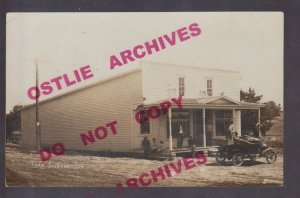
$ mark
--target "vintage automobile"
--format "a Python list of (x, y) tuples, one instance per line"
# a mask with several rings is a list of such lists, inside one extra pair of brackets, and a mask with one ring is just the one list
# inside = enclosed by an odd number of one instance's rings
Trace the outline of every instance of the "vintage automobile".
[(249, 160), (253, 161), (257, 158), (261, 157), (265, 157), (267, 161), (267, 163), (271, 164), (275, 162), (277, 158), (277, 154), (270, 146), (265, 143), (264, 139), (247, 136), (237, 137), (238, 136), (234, 137), (233, 144), (224, 145), (220, 145), (216, 154), (216, 161), (221, 164), (225, 162), (227, 158), (227, 160), (232, 160), (233, 165), (237, 166), (241, 166), (246, 158), (251, 159)]

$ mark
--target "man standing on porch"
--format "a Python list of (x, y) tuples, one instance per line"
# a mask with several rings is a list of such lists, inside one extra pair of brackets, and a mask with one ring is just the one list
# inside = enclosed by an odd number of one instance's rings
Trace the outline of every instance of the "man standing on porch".
[(178, 141), (178, 147), (181, 148), (182, 148), (184, 136), (184, 132), (182, 127), (180, 124), (179, 136), (178, 134), (178, 139), (179, 143)]
[(207, 146), (212, 146), (212, 135), (213, 131), (212, 133), (213, 128), (212, 124), (209, 120), (208, 123), (206, 125), (206, 140)]
[(226, 135), (226, 139), (228, 140), (232, 140), (233, 136), (234, 130), (233, 122), (232, 121), (228, 127)]
[(145, 136), (142, 142), (141, 146), (144, 151), (144, 155), (148, 155), (151, 151), (151, 146), (150, 142), (147, 137), (148, 136)]

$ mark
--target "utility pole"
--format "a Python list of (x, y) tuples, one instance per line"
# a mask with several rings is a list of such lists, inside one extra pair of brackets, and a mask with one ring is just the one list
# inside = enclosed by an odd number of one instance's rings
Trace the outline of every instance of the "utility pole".
[[(168, 110), (168, 114), (169, 126), (169, 142), (170, 156), (169, 160), (172, 160), (173, 158), (172, 153), (173, 149), (172, 140), (173, 142), (172, 135), (172, 113), (171, 106)], [(171, 89), (169, 86), (169, 101), (171, 97)]]
[[(172, 113), (171, 106), (168, 110), (168, 114), (169, 126), (169, 148), (171, 152), (173, 150), (172, 139), (172, 123), (171, 125), (172, 119)], [(169, 85), (169, 101), (171, 97), (171, 89)]]
[[(37, 151), (39, 151), (41, 147), (41, 137), (40, 130), (39, 113), (39, 97), (38, 90), (37, 90), (36, 91), (36, 147)], [(37, 60), (35, 60), (36, 72), (36, 90), (37, 88), (38, 89), (39, 85), (38, 72), (38, 64)]]
[(172, 123), (171, 125), (172, 119), (172, 111), (170, 107), (168, 110), (169, 127), (169, 142), (170, 146), (168, 147), (170, 147), (170, 151), (174, 150), (173, 149), (172, 142)]

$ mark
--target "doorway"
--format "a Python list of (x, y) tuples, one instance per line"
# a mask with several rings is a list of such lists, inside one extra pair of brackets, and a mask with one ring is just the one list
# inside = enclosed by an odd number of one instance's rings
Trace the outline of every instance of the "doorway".
[[(194, 138), (194, 142), (196, 146), (204, 146), (203, 141), (203, 110), (197, 110), (193, 112), (193, 126), (194, 132), (193, 136)], [(212, 146), (213, 130), (213, 110), (206, 110), (205, 113), (205, 123), (206, 141), (206, 146)]]
[(193, 127), (194, 135), (193, 133), (194, 144), (197, 146), (203, 146), (203, 126), (202, 119), (203, 121), (202, 116), (202, 110), (195, 110), (193, 113)]

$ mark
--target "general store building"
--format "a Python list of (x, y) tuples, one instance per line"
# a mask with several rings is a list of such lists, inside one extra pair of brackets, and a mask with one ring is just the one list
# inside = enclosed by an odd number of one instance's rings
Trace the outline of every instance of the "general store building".
[[(152, 144), (153, 137), (158, 141), (164, 141), (166, 147), (170, 149), (170, 138), (169, 119), (171, 121), (172, 149), (176, 149), (178, 132), (181, 125), (184, 132), (184, 138), (183, 148), (188, 146), (188, 137), (192, 136), (197, 146), (204, 147), (217, 145), (225, 139), (225, 132), (232, 121), (235, 129), (241, 135), (241, 111), (245, 109), (256, 109), (259, 116), (262, 105), (240, 102), (240, 72), (207, 68), (147, 62), (141, 62), (138, 68), (103, 80), (93, 84), (40, 102), (39, 107), (41, 138), (42, 144), (51, 145), (59, 142), (64, 144), (66, 149), (101, 151), (134, 151), (141, 150), (141, 142), (146, 135)], [(183, 108), (179, 110), (176, 105), (172, 105), (171, 112), (171, 119), (166, 115), (162, 114), (159, 118), (153, 119), (142, 125), (135, 121), (135, 112), (157, 105), (168, 98), (183, 96)], [(23, 149), (32, 149), (36, 147), (36, 122), (35, 103), (23, 109), (21, 113), (22, 145)], [(92, 144), (84, 145), (79, 135), (114, 120), (117, 121), (117, 135), (108, 135), (103, 141), (97, 141)]]

